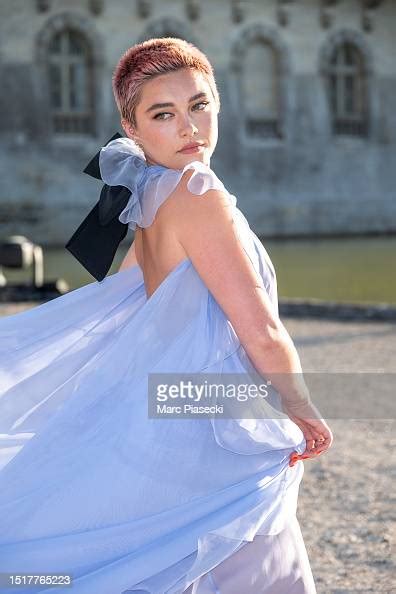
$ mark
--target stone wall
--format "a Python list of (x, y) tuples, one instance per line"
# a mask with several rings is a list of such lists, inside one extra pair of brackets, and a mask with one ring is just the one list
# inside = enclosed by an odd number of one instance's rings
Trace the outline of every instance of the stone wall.
[[(100, 184), (81, 172), (91, 156), (117, 131), (123, 134), (111, 89), (111, 74), (121, 54), (134, 43), (153, 36), (170, 35), (183, 37), (199, 46), (208, 56), (214, 67), (222, 103), (219, 119), (219, 141), (210, 165), (238, 200), (238, 205), (258, 235), (310, 235), (396, 231), (396, 100), (396, 63), (394, 59), (394, 40), (396, 36), (396, 4), (388, 0), (372, 2), (373, 9), (364, 9), (365, 1), (344, 0), (332, 3), (324, 10), (320, 1), (302, 0), (298, 2), (203, 0), (199, 3), (179, 0), (134, 2), (130, 0), (3, 0), (0, 4), (0, 70), (2, 85), (0, 100), (0, 235), (23, 234), (42, 244), (63, 244), (97, 200)], [(90, 43), (94, 58), (92, 69), (95, 94), (94, 135), (62, 137), (52, 132), (48, 116), (50, 109), (45, 69), (46, 49), (52, 34), (67, 26), (80, 31)], [(369, 107), (369, 132), (366, 138), (332, 135), (324, 77), (326, 61), (334, 45), (342, 39), (348, 40), (361, 50), (367, 72)], [(246, 135), (244, 105), (240, 83), (244, 54), (254, 39), (261, 39), (275, 47), (279, 57), (280, 110), (283, 138), (252, 138)]]

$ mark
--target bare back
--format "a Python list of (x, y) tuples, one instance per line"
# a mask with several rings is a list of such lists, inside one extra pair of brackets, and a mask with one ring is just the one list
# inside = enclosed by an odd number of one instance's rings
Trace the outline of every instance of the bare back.
[(177, 219), (172, 197), (169, 197), (160, 207), (157, 212), (154, 221), (149, 227), (143, 228), (136, 226), (134, 243), (135, 245), (135, 253), (137, 262), (143, 273), (147, 297), (150, 297), (170, 272), (183, 260), (187, 258), (187, 254), (180, 243), (177, 238)]

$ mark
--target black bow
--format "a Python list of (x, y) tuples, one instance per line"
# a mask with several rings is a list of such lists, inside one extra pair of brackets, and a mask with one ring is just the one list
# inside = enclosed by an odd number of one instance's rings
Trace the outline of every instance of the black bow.
[[(99, 281), (104, 279), (110, 268), (119, 245), (126, 235), (128, 230), (128, 225), (121, 222), (118, 217), (127, 204), (132, 192), (124, 186), (111, 186), (104, 184), (101, 191), (99, 200), (68, 241), (64, 247)], [(100, 149), (85, 168), (83, 172), (97, 179), (102, 180), (99, 164)], [(121, 138), (121, 134), (117, 133), (106, 142), (105, 146), (117, 138)]]

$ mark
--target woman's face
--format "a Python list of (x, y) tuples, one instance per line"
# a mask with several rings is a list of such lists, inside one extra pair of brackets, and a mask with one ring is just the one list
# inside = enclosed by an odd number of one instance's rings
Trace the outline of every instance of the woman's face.
[[(210, 166), (210, 159), (217, 143), (218, 135), (217, 107), (211, 92), (209, 84), (203, 74), (193, 69), (186, 68), (154, 77), (143, 84), (141, 99), (136, 109), (136, 129), (123, 119), (121, 123), (128, 137), (136, 141), (142, 147), (148, 165), (161, 165), (174, 169), (182, 169), (187, 164), (196, 160)], [(195, 142), (204, 144), (195, 152), (187, 153), (180, 152), (184, 145)]]

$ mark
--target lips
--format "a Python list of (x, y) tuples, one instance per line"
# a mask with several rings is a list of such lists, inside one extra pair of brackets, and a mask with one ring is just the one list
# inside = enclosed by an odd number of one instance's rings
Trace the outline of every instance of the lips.
[(191, 143), (186, 145), (179, 150), (179, 152), (190, 149), (197, 148), (195, 147), (203, 146), (203, 143), (199, 143), (195, 142), (197, 143)]

